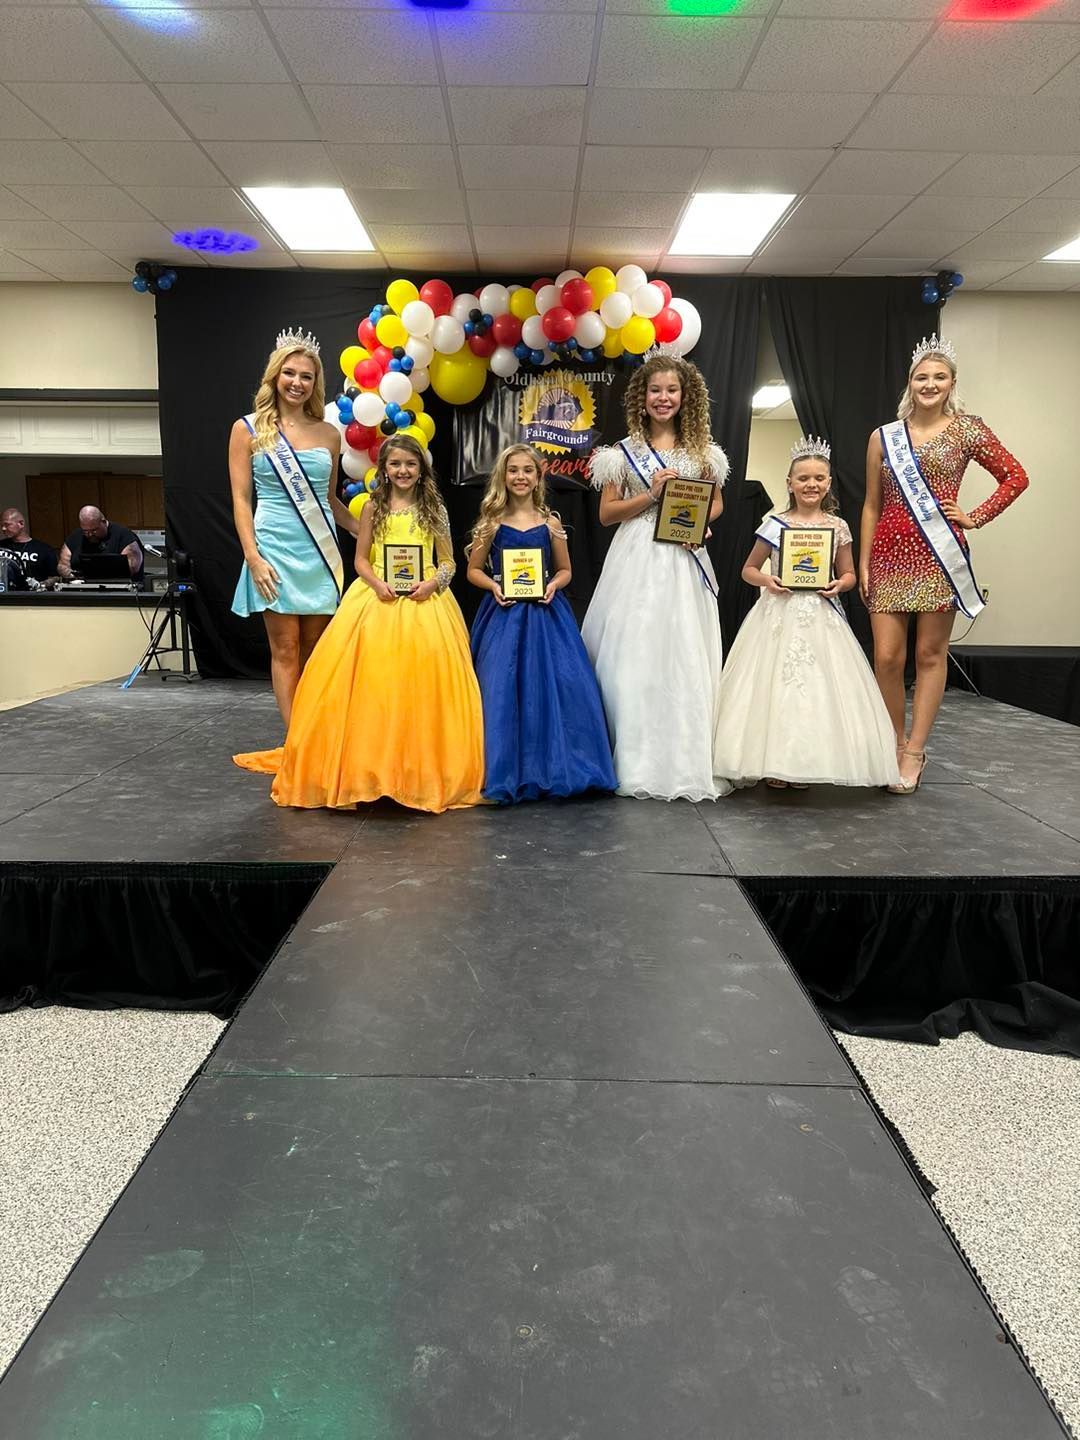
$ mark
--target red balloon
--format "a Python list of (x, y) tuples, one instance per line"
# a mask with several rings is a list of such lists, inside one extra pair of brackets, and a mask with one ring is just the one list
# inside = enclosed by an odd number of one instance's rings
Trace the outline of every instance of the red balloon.
[(379, 434), (369, 447), (369, 457), (372, 464), (378, 464), (379, 454), (380, 449), (386, 437)]
[(384, 373), (383, 368), (375, 358), (369, 358), (358, 362), (354, 369), (354, 377), (359, 385), (366, 389), (373, 390), (377, 388)]
[(594, 297), (592, 288), (587, 281), (582, 278), (572, 278), (563, 285), (561, 292), (562, 305), (575, 316), (579, 316), (592, 309), (594, 302)]
[(486, 358), (492, 355), (497, 345), (493, 333), (487, 332), (481, 334), (477, 333), (468, 337), (467, 343), (473, 354), (481, 358)]
[(491, 333), (494, 337), (496, 345), (512, 347), (520, 342), (522, 334), (522, 320), (509, 313), (494, 317)]
[(541, 318), (542, 329), (547, 339), (555, 343), (560, 343), (568, 339), (572, 336), (577, 318), (569, 309), (562, 305), (557, 305), (546, 311)]
[(653, 319), (653, 324), (657, 340), (663, 343), (668, 343), (677, 339), (683, 329), (683, 318), (681, 314), (669, 306), (665, 306)]
[(532, 282), (530, 288), (536, 293), (545, 286), (554, 284), (554, 279), (549, 277), (541, 277)]
[(375, 327), (369, 317), (365, 317), (358, 326), (357, 332), (359, 341), (370, 353), (379, 344)]
[(672, 295), (671, 287), (664, 281), (658, 279), (654, 279), (649, 282), (662, 292), (664, 299), (664, 305), (669, 306), (671, 301)]
[(444, 281), (440, 279), (431, 279), (420, 287), (419, 298), (429, 305), (436, 317), (449, 313), (453, 299), (453, 292), (450, 286)]
[(367, 449), (372, 442), (376, 431), (353, 420), (345, 429), (345, 439), (349, 446), (355, 449)]
[(379, 364), (380, 370), (380, 378), (388, 369), (393, 356), (392, 352), (388, 347), (377, 344), (371, 353), (371, 359)]

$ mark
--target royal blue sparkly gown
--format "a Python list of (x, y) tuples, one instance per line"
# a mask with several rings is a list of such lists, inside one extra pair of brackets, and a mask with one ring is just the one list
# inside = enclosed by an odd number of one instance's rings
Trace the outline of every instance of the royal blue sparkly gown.
[[(483, 792), (487, 799), (500, 803), (574, 795), (590, 790), (613, 791), (616, 786), (607, 727), (597, 682), (568, 602), (560, 590), (548, 606), (535, 601), (519, 601), (507, 608), (500, 607), (491, 593), (486, 593), (472, 625), (471, 649), (483, 701), (486, 775)], [(551, 539), (546, 524), (519, 531), (502, 524), (493, 538), (489, 557), (493, 574), (501, 574), (503, 547), (540, 547), (544, 550), (545, 572), (551, 574)]]

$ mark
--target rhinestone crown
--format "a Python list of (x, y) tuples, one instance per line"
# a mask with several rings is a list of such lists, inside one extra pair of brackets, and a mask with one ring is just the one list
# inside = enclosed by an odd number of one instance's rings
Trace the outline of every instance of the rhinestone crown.
[(274, 349), (280, 349), (289, 345), (294, 345), (298, 348), (309, 350), (317, 356), (320, 355), (320, 345), (313, 333), (298, 329), (283, 329), (277, 336)]

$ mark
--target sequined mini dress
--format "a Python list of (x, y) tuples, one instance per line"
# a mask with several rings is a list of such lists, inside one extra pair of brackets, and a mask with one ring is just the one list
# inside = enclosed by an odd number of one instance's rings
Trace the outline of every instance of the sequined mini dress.
[[(869, 563), (868, 609), (872, 612), (942, 612), (957, 608), (956, 596), (905, 501), (893, 471), (886, 458), (881, 468), (882, 508), (872, 541)], [(973, 459), (999, 481), (996, 490), (969, 514), (977, 528), (999, 515), (1028, 487), (1028, 477), (1020, 464), (978, 416), (956, 414), (943, 431), (913, 450), (922, 472), (937, 501), (956, 500), (968, 463)], [(965, 532), (958, 526), (952, 527), (962, 547), (969, 548)]]

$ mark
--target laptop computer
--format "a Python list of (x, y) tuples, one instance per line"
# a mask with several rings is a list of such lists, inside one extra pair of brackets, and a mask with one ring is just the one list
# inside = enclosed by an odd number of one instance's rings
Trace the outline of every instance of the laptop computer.
[(99, 585), (103, 584), (132, 585), (132, 578), (127, 557), (121, 554), (80, 554), (74, 568), (87, 584)]

